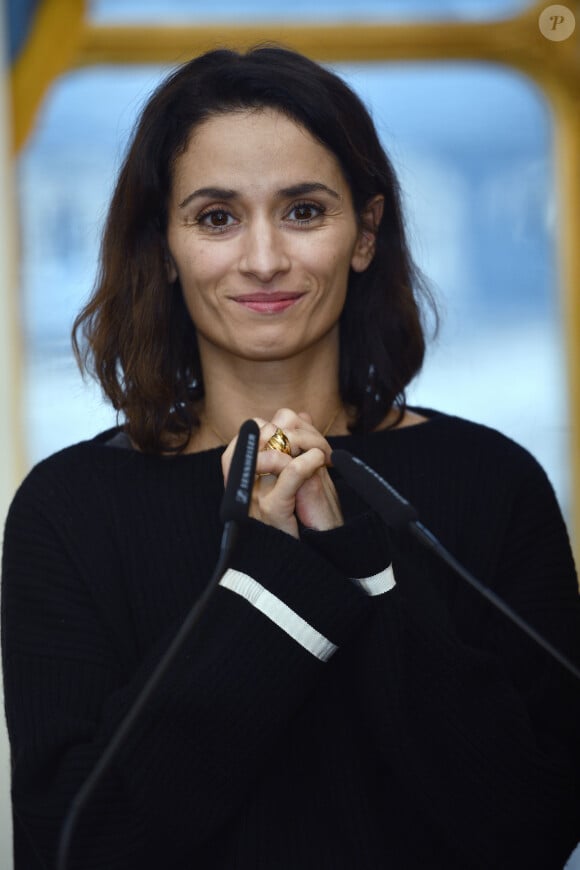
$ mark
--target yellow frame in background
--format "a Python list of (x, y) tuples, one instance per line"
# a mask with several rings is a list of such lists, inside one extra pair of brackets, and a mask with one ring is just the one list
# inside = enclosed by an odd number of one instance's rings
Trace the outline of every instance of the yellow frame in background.
[(580, 0), (569, 0), (564, 4), (576, 16), (577, 26), (573, 35), (561, 42), (550, 41), (540, 33), (538, 15), (551, 3), (539, 2), (515, 17), (493, 21), (376, 24), (310, 25), (272, 23), (257, 25), (104, 26), (92, 24), (87, 18), (85, 0), (42, 0), (31, 35), (12, 72), (11, 86), (15, 151), (21, 147), (31, 131), (39, 105), (55, 78), (70, 69), (99, 64), (178, 63), (214, 47), (227, 45), (242, 48), (262, 42), (279, 42), (323, 62), (476, 60), (500, 63), (520, 70), (534, 80), (546, 94), (554, 114), (556, 179), (560, 222), (559, 254), (560, 280), (567, 358), (572, 484), (571, 526), (576, 555), (580, 558), (580, 35)]

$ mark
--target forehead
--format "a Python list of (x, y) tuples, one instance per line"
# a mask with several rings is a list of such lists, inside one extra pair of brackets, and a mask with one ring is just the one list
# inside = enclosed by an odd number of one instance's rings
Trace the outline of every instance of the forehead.
[(203, 178), (204, 183), (216, 182), (232, 184), (243, 181), (261, 182), (261, 186), (277, 183), (286, 184), (291, 181), (317, 180), (347, 187), (339, 162), (333, 153), (320, 142), (304, 127), (281, 112), (267, 108), (226, 112), (210, 117), (195, 128), (184, 151), (176, 160), (174, 166), (174, 182), (177, 187)]

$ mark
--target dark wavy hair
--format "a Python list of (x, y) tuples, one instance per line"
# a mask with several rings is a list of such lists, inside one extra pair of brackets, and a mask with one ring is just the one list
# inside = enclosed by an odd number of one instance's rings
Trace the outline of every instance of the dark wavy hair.
[(398, 182), (393, 168), (382, 147), (370, 115), (357, 95), (336, 75), (302, 55), (280, 47), (260, 46), (243, 54), (227, 49), (213, 50), (179, 67), (163, 81), (148, 101), (137, 124), (112, 197), (102, 241), (100, 268), (93, 295), (74, 322), (72, 344), (81, 369), (94, 375), (117, 411), (125, 416), (125, 430), (143, 452), (183, 449), (199, 422), (194, 407), (204, 391), (195, 327), (185, 306), (179, 281), (169, 284), (166, 265), (166, 225), (174, 161), (185, 150), (193, 130), (207, 118), (234, 110), (265, 107), (277, 109), (304, 127), (337, 157), (351, 190), (355, 211), (360, 216), (366, 203), (377, 194), (384, 195), (385, 204), (372, 263), (363, 273), (350, 272), (347, 296), (340, 322), (340, 391), (343, 402), (353, 410), (352, 432), (372, 431), (394, 405), (405, 410), (405, 388), (421, 367), (426, 346), (419, 298), (433, 304), (428, 289), (412, 261), (406, 240)]

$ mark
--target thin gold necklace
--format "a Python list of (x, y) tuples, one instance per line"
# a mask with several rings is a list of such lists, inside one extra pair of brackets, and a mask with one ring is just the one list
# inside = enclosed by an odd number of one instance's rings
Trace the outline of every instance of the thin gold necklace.
[[(218, 439), (221, 445), (225, 445), (229, 443), (216, 429), (209, 421), (208, 418), (204, 416), (203, 421)], [(321, 435), (325, 437), (334, 424), (339, 414), (342, 409), (342, 405), (339, 405), (338, 409), (334, 413)]]

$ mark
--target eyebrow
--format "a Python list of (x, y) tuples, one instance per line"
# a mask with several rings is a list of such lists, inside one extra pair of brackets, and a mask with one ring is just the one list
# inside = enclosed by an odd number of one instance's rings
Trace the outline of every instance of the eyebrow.
[(179, 208), (183, 208), (190, 203), (193, 199), (201, 197), (207, 197), (215, 199), (226, 200), (232, 199), (236, 196), (236, 192), (234, 190), (215, 187), (206, 187), (195, 190), (186, 197), (183, 201), (179, 203)]
[(342, 200), (342, 196), (337, 192), (325, 185), (319, 182), (303, 182), (283, 189), (279, 191), (279, 196), (284, 197), (292, 197), (304, 195), (314, 192), (325, 192), (329, 194), (334, 198), (338, 200)]
[[(279, 198), (302, 196), (314, 192), (323, 192), (328, 194), (339, 201), (343, 198), (338, 192), (319, 182), (303, 182), (279, 190), (276, 195)], [(179, 205), (180, 209), (186, 207), (190, 202), (196, 198), (204, 197), (222, 200), (230, 200), (234, 198), (238, 195), (236, 191), (232, 189), (213, 187), (206, 187), (193, 190)]]

